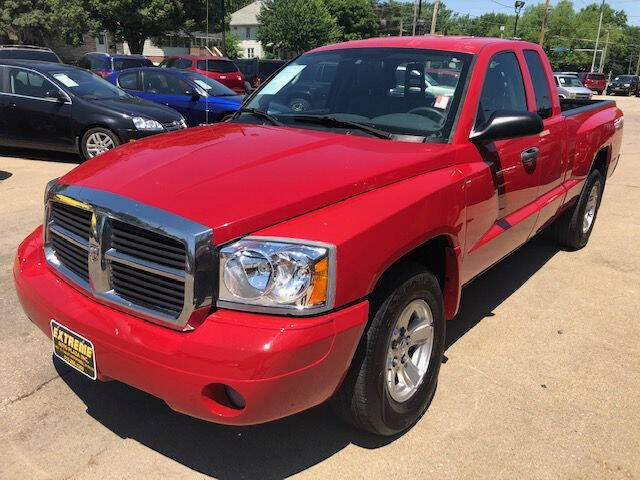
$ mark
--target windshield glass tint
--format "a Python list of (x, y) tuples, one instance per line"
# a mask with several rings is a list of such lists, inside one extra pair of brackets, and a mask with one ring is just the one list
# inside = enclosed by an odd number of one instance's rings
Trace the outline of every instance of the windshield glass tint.
[(113, 64), (114, 70), (118, 71), (131, 68), (146, 67), (152, 67), (153, 63), (149, 59), (143, 58), (113, 58)]
[(579, 79), (577, 77), (569, 76), (562, 76), (564, 77), (559, 77), (559, 82), (561, 86), (570, 87), (581, 87), (583, 86)]
[[(325, 116), (330, 116), (375, 127), (393, 134), (403, 134), (424, 137), (428, 140), (441, 141), (448, 139), (460, 101), (471, 55), (451, 52), (417, 49), (383, 48), (362, 48), (358, 49), (343, 49), (305, 54), (289, 64), (259, 90), (247, 107), (267, 112), (283, 122), (299, 128), (294, 116), (299, 114)], [(315, 123), (304, 128), (324, 128)]]
[(614, 81), (624, 82), (629, 83), (633, 81), (634, 76), (630, 75), (623, 75), (615, 77)]
[(90, 72), (82, 70), (67, 70), (59, 72), (52, 72), (52, 77), (67, 89), (67, 90), (80, 97), (88, 99), (109, 99), (130, 97), (127, 93), (96, 75)]
[(224, 60), (201, 60), (197, 62), (197, 68), (201, 70), (205, 70), (211, 72), (224, 73), (228, 73), (238, 71), (238, 69), (233, 62)]
[(204, 75), (200, 74), (195, 74), (188, 77), (193, 82), (209, 96), (228, 96), (237, 95), (236, 93), (227, 87), (220, 83)]

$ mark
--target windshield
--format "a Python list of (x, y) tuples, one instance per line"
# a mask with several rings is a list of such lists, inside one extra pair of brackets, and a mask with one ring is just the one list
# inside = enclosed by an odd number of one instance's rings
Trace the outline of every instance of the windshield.
[(583, 87), (583, 85), (579, 79), (579, 78), (572, 76), (559, 76), (558, 80), (561, 86), (568, 87)]
[(630, 75), (621, 75), (615, 77), (614, 81), (625, 82), (629, 83), (633, 80), (634, 76)]
[[(330, 126), (305, 122), (302, 126), (296, 119), (296, 115), (332, 116), (342, 120), (361, 123), (393, 134), (417, 136), (429, 141), (446, 141), (449, 137), (460, 102), (463, 88), (471, 59), (469, 54), (431, 50), (391, 48), (358, 48), (316, 52), (303, 55), (285, 67), (259, 90), (245, 107), (264, 111), (288, 126), (299, 128), (331, 128)], [(447, 70), (448, 84), (438, 85), (433, 73), (444, 66)]]
[(51, 76), (73, 94), (82, 98), (98, 100), (131, 97), (127, 93), (98, 76), (88, 71), (82, 70), (67, 70), (58, 72), (52, 72)]
[(57, 63), (61, 63), (59, 59), (53, 52), (47, 51), (38, 50), (2, 49), (0, 52), (0, 58), (5, 59), (11, 59), (34, 60), (45, 61)]
[(209, 96), (232, 96), (237, 95), (236, 93), (227, 87), (220, 83), (204, 75), (200, 74), (194, 74), (187, 77), (200, 88)]
[(209, 72), (224, 73), (229, 73), (238, 71), (238, 69), (234, 63), (230, 61), (226, 60), (199, 60), (197, 63), (197, 68), (201, 70), (205, 70)]

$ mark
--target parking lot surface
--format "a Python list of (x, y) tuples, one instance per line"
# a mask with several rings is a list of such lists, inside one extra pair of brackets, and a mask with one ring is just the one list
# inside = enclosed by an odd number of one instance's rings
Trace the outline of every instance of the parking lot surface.
[(460, 314), (448, 324), (446, 361), (441, 370), (438, 390), (429, 411), (413, 429), (398, 438), (382, 439), (360, 433), (336, 421), (326, 405), (271, 424), (238, 429), (208, 423), (173, 412), (160, 400), (118, 382), (95, 383), (53, 360), (51, 342), (25, 317), (14, 292), (11, 268), (18, 243), (42, 221), (44, 183), (72, 169), (78, 160), (70, 155), (0, 149), (0, 437), (2, 448), (0, 478), (59, 479), (252, 478), (413, 478), (624, 479), (640, 477), (640, 164), (640, 98), (614, 98), (625, 112), (623, 155), (618, 168), (606, 186), (603, 202), (589, 246), (578, 252), (563, 252), (543, 236), (533, 240), (464, 289)]

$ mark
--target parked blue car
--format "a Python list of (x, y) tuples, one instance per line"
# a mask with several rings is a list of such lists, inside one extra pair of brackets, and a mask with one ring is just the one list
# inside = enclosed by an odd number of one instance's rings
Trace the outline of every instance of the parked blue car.
[(109, 54), (101, 52), (91, 52), (85, 54), (78, 62), (78, 66), (85, 69), (90, 70), (104, 78), (114, 72), (131, 68), (144, 67), (153, 67), (153, 63), (149, 59), (142, 55)]
[(244, 95), (238, 95), (226, 86), (204, 75), (195, 72), (151, 67), (153, 68), (133, 68), (111, 74), (105, 78), (132, 95), (169, 106), (181, 113), (189, 126), (194, 126), (221, 121), (239, 109), (244, 99)]

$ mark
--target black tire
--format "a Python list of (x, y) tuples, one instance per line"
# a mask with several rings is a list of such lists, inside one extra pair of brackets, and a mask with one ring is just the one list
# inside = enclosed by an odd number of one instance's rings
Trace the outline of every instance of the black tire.
[[(441, 291), (437, 280), (433, 274), (418, 264), (406, 263), (385, 278), (371, 299), (370, 323), (362, 338), (349, 370), (340, 388), (332, 400), (333, 409), (342, 418), (356, 427), (380, 435), (390, 436), (407, 430), (417, 422), (427, 409), (435, 393), (438, 375), (444, 352), (445, 336), (445, 324)], [(430, 308), (433, 319), (433, 343), (428, 365), (421, 382), (411, 397), (400, 403), (392, 398), (387, 385), (387, 354), (399, 316), (408, 305), (416, 300), (423, 300)], [(406, 355), (412, 356), (410, 348)]]
[[(599, 170), (593, 170), (588, 176), (578, 201), (553, 222), (551, 226), (551, 233), (559, 244), (564, 247), (571, 250), (577, 250), (583, 248), (587, 244), (594, 227), (602, 197), (605, 180)], [(595, 209), (592, 219), (586, 231), (583, 223), (590, 195), (595, 187), (597, 196), (595, 203)]]
[(80, 153), (84, 160), (87, 160), (96, 156), (90, 153), (87, 143), (93, 135), (105, 135), (112, 141), (113, 146), (109, 148), (116, 148), (121, 142), (117, 135), (112, 131), (106, 128), (100, 127), (95, 127), (86, 131), (80, 140)]

